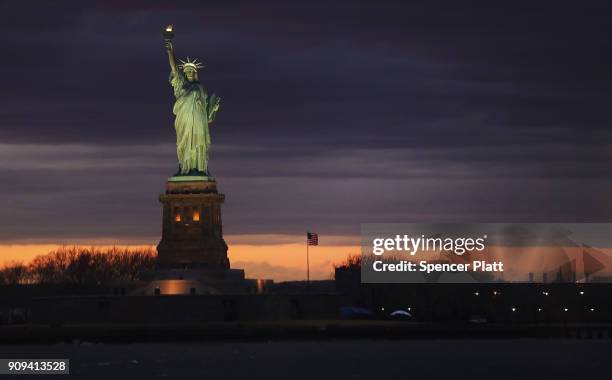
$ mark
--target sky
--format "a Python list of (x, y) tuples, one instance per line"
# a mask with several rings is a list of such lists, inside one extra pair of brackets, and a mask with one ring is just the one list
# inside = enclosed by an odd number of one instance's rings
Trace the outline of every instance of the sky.
[(609, 222), (612, 209), (609, 199), (612, 169), (612, 27), (608, 20), (612, 6), (605, 2), (437, 1), (390, 2), (328, 1), (287, 2), (117, 1), (98, 2), (0, 1), (0, 41), (2, 82), (0, 102), (0, 261), (25, 259), (58, 244), (157, 244), (161, 227), (161, 208), (157, 198), (167, 177), (176, 171), (171, 88), (168, 82), (169, 67), (160, 32), (167, 23), (175, 24), (175, 50), (178, 57), (198, 57), (207, 67), (198, 74), (205, 88), (223, 98), (220, 111), (211, 127), (210, 167), (226, 197), (223, 218), (232, 261), (255, 273), (297, 273), (302, 266), (304, 232), (310, 230), (320, 233), (320, 278), (330, 275), (329, 262), (357, 250), (361, 222)]

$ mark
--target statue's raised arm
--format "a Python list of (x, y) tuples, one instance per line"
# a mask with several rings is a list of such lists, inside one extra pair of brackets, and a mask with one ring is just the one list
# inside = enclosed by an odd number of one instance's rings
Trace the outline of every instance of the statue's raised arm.
[(173, 44), (171, 40), (166, 40), (165, 43), (165, 47), (167, 52), (172, 73), (175, 75), (177, 71), (177, 65), (175, 55), (174, 56)]

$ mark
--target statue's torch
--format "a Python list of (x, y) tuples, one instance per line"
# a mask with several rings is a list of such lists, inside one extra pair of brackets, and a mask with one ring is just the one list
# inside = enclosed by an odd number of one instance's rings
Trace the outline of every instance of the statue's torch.
[(164, 40), (168, 42), (171, 42), (174, 36), (173, 27), (173, 26), (174, 25), (171, 24), (167, 25), (163, 33)]

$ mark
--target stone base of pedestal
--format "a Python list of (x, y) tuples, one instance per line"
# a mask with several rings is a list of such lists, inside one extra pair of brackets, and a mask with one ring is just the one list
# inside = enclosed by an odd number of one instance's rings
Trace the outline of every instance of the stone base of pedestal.
[(160, 269), (153, 274), (152, 279), (145, 287), (136, 290), (132, 295), (195, 295), (218, 294), (227, 294), (248, 293), (253, 292), (253, 284), (245, 279), (244, 271), (239, 269)]

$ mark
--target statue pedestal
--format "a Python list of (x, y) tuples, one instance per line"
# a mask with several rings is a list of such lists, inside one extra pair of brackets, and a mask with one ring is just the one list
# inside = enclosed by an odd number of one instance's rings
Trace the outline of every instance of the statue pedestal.
[(165, 193), (160, 195), (159, 199), (163, 206), (162, 237), (157, 247), (157, 269), (154, 280), (143, 290), (143, 294), (206, 294), (243, 293), (249, 291), (249, 282), (245, 280), (244, 270), (231, 269), (227, 253), (228, 248), (223, 238), (222, 228), (221, 205), (226, 197), (217, 191), (216, 181), (212, 177), (200, 176), (178, 176), (168, 178)]
[(221, 205), (226, 197), (217, 191), (216, 182), (208, 177), (194, 177), (182, 176), (180, 177), (170, 177), (166, 185), (166, 192), (158, 197), (163, 206), (162, 237), (157, 247), (158, 253), (157, 265), (159, 269), (229, 269), (230, 265), (227, 255), (227, 245), (223, 238), (222, 230)]

